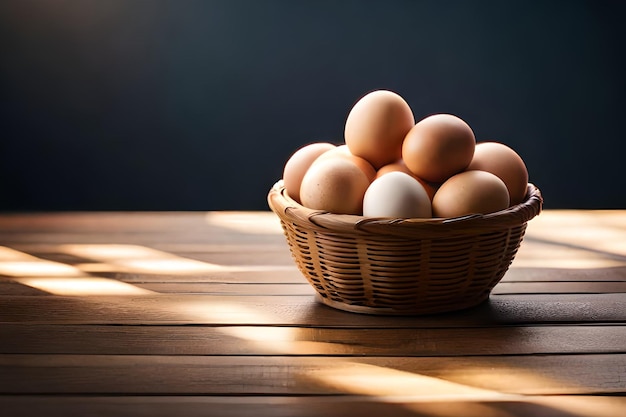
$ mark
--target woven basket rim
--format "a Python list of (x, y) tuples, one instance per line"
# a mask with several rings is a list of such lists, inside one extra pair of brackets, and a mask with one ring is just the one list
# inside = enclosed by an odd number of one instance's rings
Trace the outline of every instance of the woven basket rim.
[(347, 233), (385, 235), (394, 236), (451, 236), (455, 234), (480, 233), (505, 229), (524, 224), (541, 213), (543, 203), (543, 198), (539, 189), (532, 183), (528, 184), (525, 200), (521, 203), (497, 212), (486, 214), (474, 214), (465, 216), (450, 218), (385, 218), (343, 214), (335, 214), (327, 211), (311, 209), (303, 206), (287, 195), (282, 178), (273, 185), (268, 194), (267, 199), (269, 205), (273, 212), (278, 215), (281, 220), (293, 223), (312, 230), (328, 233)]

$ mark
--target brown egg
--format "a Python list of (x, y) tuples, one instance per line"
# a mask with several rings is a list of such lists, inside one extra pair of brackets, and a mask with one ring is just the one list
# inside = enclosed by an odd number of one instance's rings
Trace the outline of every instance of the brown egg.
[(511, 199), (510, 204), (515, 205), (521, 203), (526, 196), (528, 180), (528, 172), (525, 164), (521, 157), (511, 148), (501, 143), (493, 142), (483, 142), (476, 145), (473, 158), (466, 170), (480, 170), (489, 172), (499, 177), (506, 185)]
[(320, 156), (321, 159), (339, 157), (347, 158), (358, 166), (367, 176), (370, 182), (374, 180), (376, 176), (376, 171), (372, 165), (368, 161), (363, 158), (353, 155), (348, 148), (347, 145), (340, 145), (326, 152)]
[(509, 197), (507, 188), (503, 181), (495, 175), (484, 171), (472, 170), (454, 175), (441, 185), (435, 194), (432, 204), (433, 216), (446, 218), (462, 216), (470, 214), (486, 214), (509, 208)]
[(283, 172), (283, 182), (288, 195), (297, 202), (301, 202), (299, 193), (302, 180), (306, 172), (314, 161), (322, 154), (337, 147), (331, 143), (321, 142), (309, 144), (300, 148), (295, 152), (291, 156), (286, 163)]
[(402, 159), (384, 166), (379, 169), (376, 173), (376, 179), (381, 177), (381, 176), (391, 172), (402, 172), (407, 174), (411, 176), (419, 182), (423, 187), (427, 193), (431, 201), (434, 195), (436, 190), (435, 186), (420, 178), (411, 172), (406, 165)]
[(409, 131), (404, 140), (402, 150), (402, 158), (410, 171), (419, 177), (429, 182), (440, 183), (465, 169), (472, 159), (475, 146), (475, 136), (469, 125), (461, 119), (453, 115), (447, 114), (437, 114), (425, 118), (420, 121)]
[(365, 173), (353, 162), (346, 158), (339, 157), (321, 159), (316, 160), (311, 166), (303, 178), (300, 191), (303, 206), (313, 209), (326, 211), (338, 214), (353, 214), (358, 215), (362, 214), (363, 198), (370, 182)]
[(345, 141), (352, 154), (364, 158), (377, 169), (400, 158), (402, 151), (402, 143), (407, 133), (416, 124), (412, 111), (406, 101), (396, 93), (385, 90), (377, 90), (367, 94), (358, 101), (349, 112), (345, 125)]

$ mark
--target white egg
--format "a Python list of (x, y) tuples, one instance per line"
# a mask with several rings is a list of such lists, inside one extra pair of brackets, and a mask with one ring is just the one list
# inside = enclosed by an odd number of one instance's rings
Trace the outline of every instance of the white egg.
[(432, 211), (431, 202), (427, 192), (418, 180), (403, 172), (390, 172), (374, 180), (366, 190), (363, 201), (363, 215), (369, 217), (415, 218), (428, 218), (432, 216)]

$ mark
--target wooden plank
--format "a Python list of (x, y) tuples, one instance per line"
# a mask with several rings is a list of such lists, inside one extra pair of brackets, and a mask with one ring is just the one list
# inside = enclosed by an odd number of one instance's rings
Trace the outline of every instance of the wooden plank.
[[(94, 276), (113, 279), (130, 283), (187, 283), (191, 282), (198, 283), (226, 283), (241, 284), (252, 283), (275, 284), (303, 284), (307, 282), (304, 276), (298, 272), (294, 266), (276, 270), (270, 269), (264, 270), (260, 268), (248, 268), (242, 267), (232, 271), (227, 270), (221, 271), (208, 272), (200, 274), (160, 274), (103, 272), (99, 271), (92, 274), (85, 273), (83, 276)], [(18, 278), (13, 276), (4, 275), (0, 275), (0, 280)]]
[[(159, 293), (176, 294), (246, 295), (291, 296), (310, 296), (315, 294), (313, 287), (303, 280), (298, 283), (255, 283), (203, 282), (179, 282), (141, 281), (141, 282), (122, 280), (117, 277), (119, 281), (130, 283), (138, 287)], [(626, 282), (521, 282), (503, 283), (497, 285), (491, 293), (496, 294), (599, 294), (626, 293)], [(0, 277), (0, 295), (49, 295), (49, 293)], [(55, 278), (40, 278), (40, 280), (53, 279)]]
[(500, 282), (492, 291), (493, 294), (598, 294), (621, 293), (626, 293), (626, 281), (582, 281), (578, 282)]
[(276, 270), (249, 269), (241, 268), (236, 271), (230, 271), (226, 270), (222, 271), (209, 272), (201, 274), (157, 274), (135, 273), (97, 273), (95, 275), (117, 279), (131, 283), (158, 282), (162, 283), (166, 282), (173, 283), (177, 282), (218, 283), (235, 283), (294, 284), (299, 284), (307, 282), (304, 276), (294, 266)]
[(184, 283), (148, 282), (135, 283), (136, 286), (156, 292), (160, 293), (175, 294), (202, 294), (225, 295), (239, 295), (243, 296), (248, 295), (285, 296), (311, 296), (315, 294), (315, 289), (305, 281), (298, 283), (242, 283), (218, 283), (214, 282), (202, 283), (188, 282)]
[[(270, 241), (260, 243), (248, 242), (245, 238), (239, 237), (235, 243), (190, 243), (162, 242), (158, 238), (144, 244), (128, 242), (123, 238), (104, 235), (98, 245), (114, 244), (119, 245), (137, 245), (156, 250), (176, 256), (208, 262), (219, 263), (236, 263), (231, 259), (238, 258), (236, 262), (240, 261), (248, 264), (283, 265), (294, 265), (293, 259), (284, 238), (278, 236), (274, 242)], [(40, 243), (36, 241), (20, 243), (16, 242), (4, 242), (0, 241), (0, 245), (6, 246), (18, 251), (48, 260), (71, 264), (78, 264), (98, 261), (90, 258), (68, 253), (66, 245), (92, 245), (88, 241), (82, 242), (80, 238), (70, 240), (61, 240), (57, 243)], [(247, 257), (237, 255), (240, 254), (250, 254), (255, 261), (251, 263)]]
[(626, 266), (587, 269), (543, 268), (538, 267), (534, 268), (524, 267), (515, 267), (514, 263), (502, 279), (502, 282), (534, 282), (593, 281), (622, 282), (626, 282)]
[[(257, 245), (211, 245), (211, 250), (206, 249), (202, 252), (178, 252), (166, 251), (149, 246), (138, 245), (162, 252), (166, 255), (221, 265), (248, 265), (291, 266), (295, 265), (286, 243), (279, 246)], [(101, 262), (113, 269), (116, 265), (105, 260), (91, 259), (86, 255), (81, 256), (77, 254), (68, 253), (69, 247), (59, 243), (59, 245), (48, 245), (47, 251), (42, 248), (29, 248), (30, 245), (11, 245), (12, 248), (46, 260), (80, 266), (83, 263), (96, 263)], [(80, 250), (80, 246), (88, 247), (92, 244), (71, 244)], [(108, 245), (102, 244), (103, 248)]]
[(313, 395), (348, 394), (371, 395), (420, 395), (424, 398), (466, 396), (477, 398), (493, 398), (503, 394), (546, 395), (581, 394), (625, 394), (626, 354), (499, 356), (467, 357), (373, 357), (359, 358), (260, 356), (192, 356), (92, 355), (14, 355), (0, 355), (0, 394), (135, 394), (270, 395)]
[[(164, 242), (159, 239), (155, 239), (155, 242), (150, 243), (149, 247), (177, 255), (193, 257), (209, 254), (230, 253), (240, 251), (252, 253), (276, 252), (289, 253), (289, 250), (285, 238), (281, 236), (277, 236), (273, 239), (276, 244), (272, 245), (267, 242), (257, 243), (251, 242), (240, 236), (236, 243), (186, 242)], [(24, 242), (16, 242), (9, 244), (12, 248), (35, 255), (40, 254), (47, 256), (62, 256), (61, 245), (69, 243), (76, 244), (81, 244), (79, 240), (74, 239), (60, 244), (38, 242), (35, 240)], [(124, 236), (116, 235), (118, 236), (109, 236), (108, 243), (127, 244), (131, 244), (124, 241)], [(1, 230), (0, 232), (0, 237), (4, 235)]]
[(246, 326), (132, 326), (3, 324), (0, 328), (0, 353), (55, 354), (172, 355), (254, 355), (281, 354), (289, 355), (404, 356), (445, 356), (598, 353), (626, 353), (626, 326), (613, 325), (597, 326), (592, 325), (576, 326), (517, 326), (462, 328), (400, 328), (354, 329), (331, 328)]
[[(158, 272), (131, 272), (120, 266), (86, 259), (78, 260), (70, 260), (69, 255), (62, 254), (50, 255), (32, 252), (44, 259), (75, 266), (89, 274), (115, 278), (130, 282), (218, 282), (251, 283), (258, 282), (289, 283), (305, 282), (305, 278), (291, 260), (275, 263), (264, 261), (260, 258), (255, 259), (259, 262), (243, 262), (238, 265), (222, 263), (215, 259), (217, 265), (227, 266), (223, 270), (217, 269), (199, 273), (188, 272), (184, 273)], [(586, 269), (532, 268), (521, 268), (511, 267), (503, 278), (501, 283), (542, 282), (613, 282), (622, 283), (626, 282), (626, 267), (621, 267)], [(204, 257), (188, 256), (186, 259), (199, 260)]]
[[(245, 230), (251, 234), (259, 234), (280, 233), (278, 218), (268, 210), (251, 212), (242, 211), (232, 212), (207, 212), (193, 211), (177, 212), (172, 211), (160, 212), (147, 211), (143, 212), (77, 212), (3, 213), (0, 217), (0, 230), (4, 233), (16, 232), (23, 233), (49, 233), (68, 232), (86, 234), (92, 233), (131, 234), (159, 231), (159, 233), (183, 233), (194, 230), (198, 231), (211, 230), (217, 233), (232, 234), (233, 232)], [(263, 233), (254, 232), (262, 227), (253, 227), (239, 228), (233, 227), (242, 224), (252, 226), (262, 226)]]
[[(289, 294), (298, 295), (297, 287), (301, 289), (300, 295), (308, 295), (312, 293), (305, 287), (309, 285), (304, 277), (295, 268), (272, 271), (253, 270), (247, 271), (226, 271), (201, 274), (181, 275), (161, 274), (115, 273), (98, 272), (90, 275), (118, 280), (160, 292), (203, 293), (218, 293), (222, 290), (230, 291), (238, 287), (245, 294), (255, 293), (254, 288), (264, 288), (268, 291), (259, 291), (257, 295), (268, 294), (280, 295), (282, 290), (286, 290)], [(578, 280), (574, 279), (570, 281), (565, 280), (543, 281), (519, 280), (503, 280), (494, 288), (493, 293), (498, 294), (547, 293), (551, 294), (584, 293), (625, 293), (626, 281), (620, 280)], [(19, 295), (4, 286), (16, 284), (10, 276), (0, 276), (0, 295)], [(23, 290), (24, 295), (33, 294), (36, 292)]]
[[(107, 277), (131, 283), (236, 283), (240, 284), (253, 283), (295, 284), (306, 283), (306, 279), (297, 269), (295, 265), (280, 266), (274, 269), (269, 265), (267, 270), (258, 268), (254, 267), (246, 269), (245, 265), (237, 270), (228, 270), (208, 272), (200, 274), (142, 273), (118, 272), (108, 270), (86, 270), (86, 272), (96, 276)], [(589, 274), (576, 270), (555, 270), (547, 272), (537, 273), (527, 269), (520, 271), (513, 269), (506, 274), (500, 283), (553, 283), (557, 286), (569, 282), (598, 283), (616, 283), (606, 285), (621, 289), (626, 281), (626, 275), (621, 276), (622, 272), (616, 273), (610, 271), (598, 272)], [(562, 288), (568, 288), (567, 284)], [(574, 284), (569, 286), (575, 288)]]
[[(115, 267), (102, 270), (85, 270), (91, 275), (112, 278), (131, 283), (235, 283), (239, 284), (254, 283), (294, 284), (306, 283), (306, 279), (297, 269), (295, 265), (287, 265), (272, 269), (270, 265), (267, 271), (253, 266), (252, 268), (241, 267), (237, 270), (228, 270), (208, 272), (200, 274), (194, 273), (179, 274), (163, 273), (143, 273), (115, 272)], [(527, 270), (519, 271), (512, 269), (505, 276), (500, 283), (553, 283), (557, 286), (561, 286), (561, 283), (575, 282), (588, 283), (616, 283), (605, 285), (621, 289), (626, 281), (626, 275), (622, 278), (621, 273), (617, 274), (609, 271), (587, 274), (580, 271), (557, 270), (539, 273)], [(568, 288), (566, 283), (562, 288)], [(574, 284), (569, 286), (575, 288)]]
[(252, 212), (211, 213), (201, 212), (122, 212), (94, 213), (81, 212), (4, 214), (0, 216), (0, 244), (9, 244), (36, 243), (41, 244), (84, 243), (101, 243), (168, 244), (178, 243), (185, 244), (232, 244), (244, 242), (248, 244), (279, 244), (284, 247), (285, 241), (276, 216), (269, 211)]
[(622, 294), (552, 294), (494, 295), (486, 302), (474, 308), (459, 312), (417, 317), (374, 316), (343, 312), (320, 304), (311, 296), (278, 297), (274, 296), (232, 296), (157, 294), (137, 296), (93, 296), (83, 297), (61, 296), (4, 296), (0, 298), (0, 323), (67, 324), (224, 324), (251, 325), (281, 325), (343, 327), (426, 327), (487, 326), (496, 324), (605, 323), (626, 323), (626, 297)]
[[(312, 286), (305, 282), (299, 283), (262, 284), (252, 283), (220, 283), (210, 282), (206, 283), (186, 282), (173, 283), (169, 282), (147, 282), (135, 283), (136, 286), (161, 293), (196, 294), (217, 294), (260, 295), (313, 295), (315, 291)], [(493, 289), (492, 294), (597, 294), (626, 293), (626, 282), (616, 282), (502, 282)]]
[[(47, 292), (30, 286), (24, 285), (10, 279), (6, 278), (0, 277), (0, 297), (5, 296), (12, 296), (16, 295), (25, 296), (35, 296), (39, 295), (44, 296), (50, 295)], [(1, 309), (0, 311), (0, 317), (2, 316)], [(0, 307), (2, 304), (0, 300)]]
[(626, 397), (604, 396), (511, 396), (495, 399), (482, 399), (474, 401), (467, 399), (430, 400), (411, 398), (356, 396), (291, 396), (285, 397), (227, 396), (41, 396), (0, 396), (0, 406), (10, 417), (43, 416), (83, 417), (90, 415), (107, 416), (196, 417), (244, 417), (314, 417), (377, 416), (412, 417), (422, 416), (453, 417), (524, 417), (533, 416), (556, 417), (591, 416), (596, 417), (613, 417), (626, 415)]
[(163, 229), (161, 230), (175, 229), (180, 230), (187, 227), (202, 224), (202, 213), (198, 212), (47, 212), (40, 213), (4, 213), (0, 218), (0, 230), (6, 232), (10, 231), (27, 232), (53, 232), (67, 230), (82, 231), (129, 231)]
[[(0, 245), (15, 246), (34, 243), (48, 245), (58, 245), (71, 243), (90, 244), (97, 244), (118, 243), (144, 245), (157, 248), (165, 248), (175, 245), (231, 245), (243, 243), (254, 245), (265, 245), (284, 248), (286, 244), (284, 236), (277, 234), (256, 234), (234, 233), (228, 230), (219, 230), (215, 228), (191, 227), (184, 230), (171, 230), (155, 228), (151, 230), (140, 232), (134, 232), (124, 228), (129, 225), (125, 223), (119, 223), (111, 230), (94, 230), (90, 232), (75, 232), (71, 228), (48, 231), (27, 231), (23, 230), (5, 231), (0, 231)], [(92, 221), (97, 222), (97, 217)]]
[[(161, 293), (192, 294), (237, 295), (242, 295), (309, 296), (315, 294), (313, 287), (304, 281), (300, 283), (254, 283), (188, 282), (149, 282), (145, 281), (133, 283), (138, 287)], [(626, 282), (536, 282), (521, 283), (516, 282), (512, 283), (499, 283), (491, 293), (495, 294), (599, 294), (626, 293)], [(0, 294), (3, 294), (2, 285), (0, 281)]]

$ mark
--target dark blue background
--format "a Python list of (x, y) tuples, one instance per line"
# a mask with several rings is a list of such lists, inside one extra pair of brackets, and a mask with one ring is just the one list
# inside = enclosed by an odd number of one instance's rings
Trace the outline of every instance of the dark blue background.
[(409, 102), (417, 119), (439, 111), (456, 114), (472, 125), (478, 140), (500, 140), (517, 150), (527, 163), (531, 180), (543, 190), (547, 208), (626, 208), (626, 176), (624, 169), (626, 91), (625, 2), (599, 1), (146, 1), (81, 1), (4, 1), (0, 3), (0, 210), (136, 210), (266, 209), (266, 192), (281, 174), (284, 162), (295, 149), (311, 141), (342, 142), (343, 124), (352, 103), (369, 90), (384, 88), (396, 91)]

